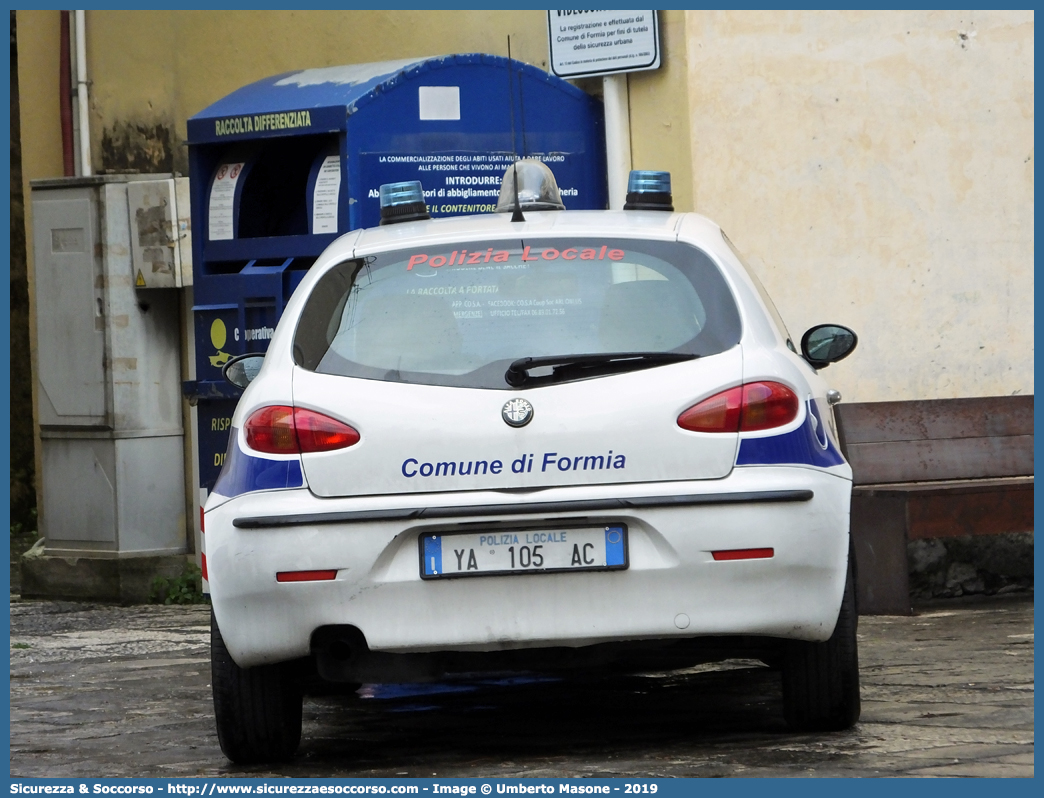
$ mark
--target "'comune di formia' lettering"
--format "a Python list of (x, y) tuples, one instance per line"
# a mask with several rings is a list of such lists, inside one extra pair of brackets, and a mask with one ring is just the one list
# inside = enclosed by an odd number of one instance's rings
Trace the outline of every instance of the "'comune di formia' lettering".
[[(570, 455), (547, 451), (538, 460), (534, 454), (524, 454), (510, 462), (511, 473), (533, 473), (535, 464), (537, 473), (555, 472), (621, 470), (626, 468), (626, 456), (611, 450), (604, 454)], [(401, 472), (405, 478), (422, 477), (441, 477), (499, 475), (504, 469), (504, 463), (501, 459), (455, 460), (425, 462), (412, 457), (403, 460)]]

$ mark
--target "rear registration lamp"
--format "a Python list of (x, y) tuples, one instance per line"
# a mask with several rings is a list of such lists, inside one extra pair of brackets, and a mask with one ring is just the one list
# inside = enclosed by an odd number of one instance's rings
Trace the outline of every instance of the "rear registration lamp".
[(677, 424), (687, 430), (698, 432), (738, 432), (763, 430), (786, 425), (797, 417), (799, 402), (797, 395), (787, 386), (776, 382), (760, 381), (737, 386), (710, 397), (689, 408), (678, 417)]
[(244, 430), (248, 446), (255, 451), (273, 454), (295, 454), (331, 451), (352, 446), (361, 439), (357, 430), (342, 422), (311, 410), (286, 406), (269, 406), (257, 410), (245, 421)]

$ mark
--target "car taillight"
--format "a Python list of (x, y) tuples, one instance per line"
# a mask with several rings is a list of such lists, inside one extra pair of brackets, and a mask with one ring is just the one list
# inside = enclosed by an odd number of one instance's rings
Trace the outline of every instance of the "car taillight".
[(743, 386), (743, 407), (741, 413), (740, 431), (753, 431), (774, 428), (790, 423), (798, 416), (799, 402), (797, 395), (786, 386), (775, 382), (754, 382)]
[(272, 406), (259, 409), (249, 417), (244, 426), (245, 439), (250, 448), (260, 452), (278, 454), (291, 454), (299, 452), (293, 421), (294, 408), (286, 406)]
[(301, 451), (305, 453), (330, 451), (351, 446), (361, 440), (358, 431), (346, 424), (313, 411), (296, 407), (294, 414), (295, 427)]
[(739, 386), (710, 397), (684, 411), (678, 418), (678, 425), (687, 430), (701, 432), (737, 432), (739, 428), (743, 387)]
[(358, 431), (344, 423), (314, 411), (286, 406), (268, 406), (255, 411), (246, 421), (244, 429), (247, 444), (256, 451), (274, 454), (291, 454), (329, 451), (352, 446), (361, 439)]
[(687, 430), (699, 432), (731, 432), (763, 430), (785, 425), (797, 417), (799, 402), (797, 395), (788, 387), (779, 383), (765, 381), (745, 384), (719, 393), (704, 400), (683, 412), (677, 419), (678, 425)]

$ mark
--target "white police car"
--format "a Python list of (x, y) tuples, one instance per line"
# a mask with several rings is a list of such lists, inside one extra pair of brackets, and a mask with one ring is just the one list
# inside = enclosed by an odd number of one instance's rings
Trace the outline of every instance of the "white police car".
[(854, 582), (849, 539), (850, 469), (840, 452), (830, 404), (840, 398), (816, 372), (854, 349), (855, 334), (835, 324), (809, 329), (798, 353), (765, 292), (718, 226), (700, 215), (672, 213), (668, 174), (632, 172), (626, 211), (564, 212), (552, 174), (542, 163), (522, 160), (504, 176), (499, 214), (429, 221), (418, 183), (383, 186), (383, 226), (345, 234), (319, 258), (288, 304), (265, 356), (244, 356), (228, 364), (227, 377), (247, 387), (237, 407), (225, 466), (205, 508), (205, 554), (213, 611), (213, 688), (221, 749), (237, 763), (286, 758), (296, 750), (301, 734), (302, 686), (309, 672), (334, 683), (398, 682), (488, 671), (675, 668), (741, 654), (783, 668), (785, 718), (795, 729), (840, 729), (860, 715)]

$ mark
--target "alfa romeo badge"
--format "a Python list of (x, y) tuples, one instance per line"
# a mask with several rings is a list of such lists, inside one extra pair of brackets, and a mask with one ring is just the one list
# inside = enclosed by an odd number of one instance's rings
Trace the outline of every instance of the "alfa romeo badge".
[(534, 413), (534, 409), (532, 405), (528, 400), (521, 398), (514, 398), (505, 403), (502, 409), (502, 417), (507, 424), (514, 427), (521, 427), (526, 425), (532, 420)]

